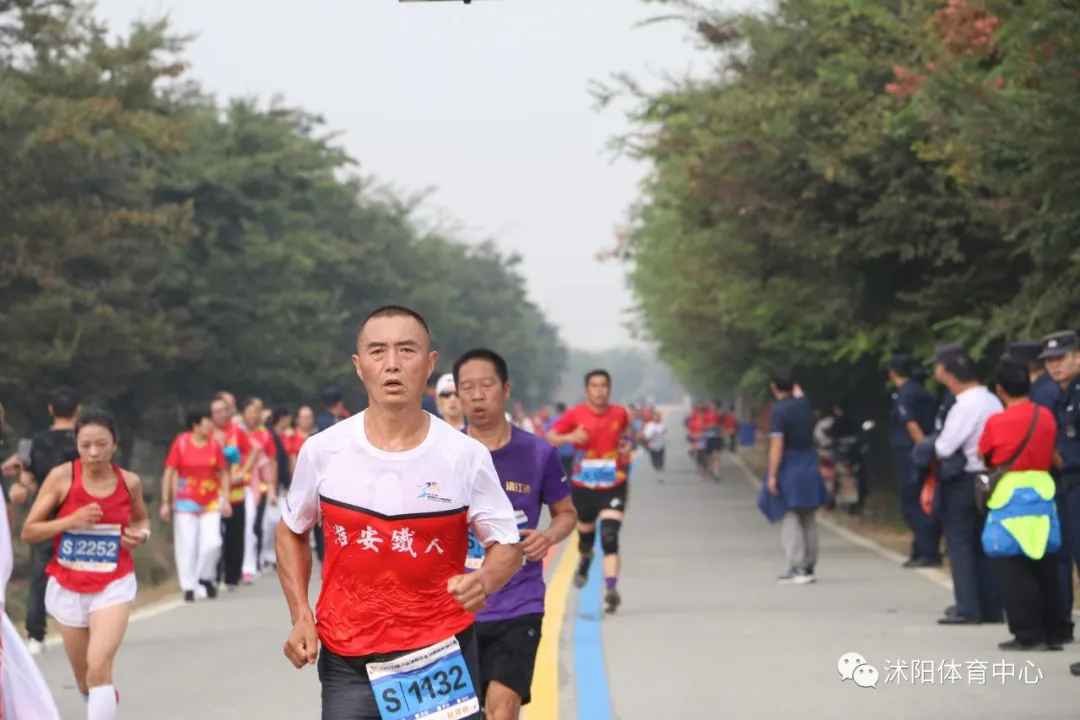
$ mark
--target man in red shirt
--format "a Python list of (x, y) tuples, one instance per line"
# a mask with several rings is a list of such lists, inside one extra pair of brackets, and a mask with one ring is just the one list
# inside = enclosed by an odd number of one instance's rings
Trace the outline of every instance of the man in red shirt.
[(556, 446), (573, 443), (575, 451), (574, 471), (571, 479), (572, 499), (578, 514), (578, 526), (580, 561), (575, 578), (576, 587), (581, 588), (586, 584), (596, 538), (596, 523), (599, 518), (601, 547), (604, 553), (603, 569), (606, 587), (605, 598), (606, 612), (613, 613), (622, 601), (616, 587), (619, 571), (618, 540), (627, 500), (627, 480), (633, 444), (629, 436), (631, 417), (625, 407), (609, 404), (611, 389), (610, 375), (605, 370), (594, 370), (585, 376), (587, 402), (567, 410), (546, 434), (547, 439)]
[[(369, 408), (310, 437), (301, 448), (276, 535), (278, 573), (293, 623), (284, 652), (297, 669), (317, 662), (322, 691), (322, 717), (327, 720), (375, 720), (418, 716), (479, 720), (479, 679), (474, 613), (522, 567), (516, 516), (485, 445), (423, 411), (422, 396), (437, 359), (425, 321), (415, 312), (397, 305), (375, 310), (360, 327), (353, 362), (369, 396)], [(325, 528), (326, 550), (319, 601), (313, 613), (308, 598), (312, 561), (309, 534), (318, 521)], [(465, 574), (470, 529), (486, 552), (480, 568)]]
[(710, 438), (709, 434), (710, 420), (707, 407), (702, 403), (695, 407), (686, 424), (688, 440), (690, 444), (692, 454), (699, 477), (704, 481), (708, 478), (711, 467), (711, 454), (715, 448), (709, 445)]
[[(1013, 639), (998, 644), (1002, 650), (1060, 650), (1070, 631), (1058, 570), (1058, 552), (1061, 546), (1060, 527), (1055, 535), (1054, 481), (1050, 475), (1057, 436), (1057, 426), (1053, 413), (1029, 400), (1030, 380), (1027, 365), (1006, 355), (996, 368), (996, 392), (1006, 409), (988, 417), (978, 443), (978, 452), (988, 467), (1008, 466), (1009, 471), (997, 483), (988, 503), (989, 512), (982, 542), (996, 569), (1006, 617)], [(1047, 517), (1045, 525), (1034, 524), (1034, 517)], [(1031, 527), (1045, 529), (1045, 536), (1030, 531)]]

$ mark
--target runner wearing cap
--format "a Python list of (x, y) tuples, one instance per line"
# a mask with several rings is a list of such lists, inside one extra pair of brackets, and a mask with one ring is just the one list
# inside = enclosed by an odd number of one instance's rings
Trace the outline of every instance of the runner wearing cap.
[(441, 376), (436, 383), (436, 391), (438, 407), (442, 419), (456, 430), (464, 430), (466, 426), (466, 421), (453, 375), (449, 373)]
[[(422, 392), (437, 360), (425, 321), (413, 310), (389, 305), (373, 312), (360, 327), (353, 362), (371, 400), (368, 409), (309, 438), (300, 451), (276, 536), (279, 578), (290, 610), (292, 630), (284, 648), (286, 656), (298, 668), (318, 662), (324, 720), (389, 720), (423, 715), (427, 720), (479, 720), (477, 644), (473, 613), (521, 567), (519, 536), (514, 513), (485, 446), (421, 410)], [(321, 520), (327, 540), (320, 596), (314, 613), (307, 600), (312, 561), (308, 535)], [(464, 573), (471, 529), (487, 552), (483, 563), (474, 573)]]
[[(542, 563), (549, 549), (564, 540), (574, 529), (577, 520), (565, 471), (557, 449), (545, 439), (510, 424), (502, 411), (511, 394), (507, 364), (503, 358), (489, 349), (475, 349), (464, 354), (453, 366), (468, 424), (467, 432), (489, 449), (503, 487), (514, 507), (524, 555), (523, 566), (503, 588), (489, 598), (488, 606), (477, 615), (476, 630), (479, 644), (480, 694), (488, 720), (517, 720), (522, 705), (530, 703), (530, 690), (543, 621), (545, 589)], [(485, 554), (472, 536), (466, 566), (469, 571), (481, 566)], [(545, 530), (537, 529), (543, 504), (548, 506), (552, 521)]]

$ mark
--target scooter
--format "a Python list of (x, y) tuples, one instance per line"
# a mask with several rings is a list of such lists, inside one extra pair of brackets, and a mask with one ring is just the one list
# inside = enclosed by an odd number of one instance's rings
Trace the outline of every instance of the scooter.
[(869, 435), (876, 425), (872, 420), (866, 420), (861, 427), (861, 431), (858, 435), (838, 438), (834, 444), (835, 472), (834, 490), (832, 494), (836, 509), (849, 514), (861, 514), (865, 499), (860, 489), (865, 486), (864, 477), (865, 470), (864, 462), (870, 450)]

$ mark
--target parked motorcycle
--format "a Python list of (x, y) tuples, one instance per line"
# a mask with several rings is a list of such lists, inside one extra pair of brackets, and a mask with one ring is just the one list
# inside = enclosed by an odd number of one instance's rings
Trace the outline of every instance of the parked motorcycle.
[(870, 433), (876, 426), (873, 421), (868, 420), (861, 424), (861, 431), (858, 435), (837, 437), (832, 447), (834, 479), (832, 483), (832, 508), (851, 514), (860, 514), (864, 507), (866, 482), (865, 473), (865, 461), (870, 449)]

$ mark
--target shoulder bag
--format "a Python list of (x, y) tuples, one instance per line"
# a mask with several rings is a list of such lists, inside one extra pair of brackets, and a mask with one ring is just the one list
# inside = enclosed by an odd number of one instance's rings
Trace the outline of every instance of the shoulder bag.
[(1029, 443), (1031, 438), (1038, 423), (1041, 407), (1033, 403), (1033, 417), (1025, 437), (1011, 457), (1004, 463), (977, 475), (974, 488), (976, 505), (980, 513), (985, 514), (989, 500), (1001, 479), (1011, 470), (1012, 466)]

